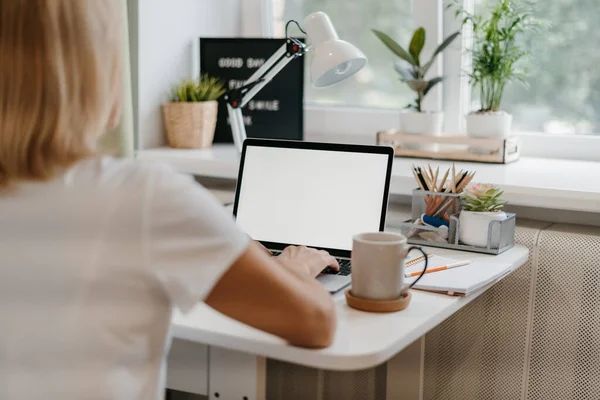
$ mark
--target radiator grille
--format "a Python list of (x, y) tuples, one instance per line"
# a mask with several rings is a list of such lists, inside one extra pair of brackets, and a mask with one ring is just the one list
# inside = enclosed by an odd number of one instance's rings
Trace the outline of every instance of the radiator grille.
[(311, 400), (318, 399), (319, 370), (292, 364), (280, 361), (269, 359), (267, 365), (266, 400), (273, 400), (287, 399), (291, 400)]
[(323, 400), (337, 400), (342, 399), (365, 400), (376, 400), (385, 399), (386, 383), (386, 367), (383, 365), (378, 367), (365, 370), (348, 372), (341, 372), (325, 371), (323, 382)]
[(555, 230), (541, 232), (539, 245), (540, 253), (533, 315), (534, 319), (527, 398), (532, 400), (553, 399), (600, 399), (600, 267), (598, 259), (600, 252), (600, 237), (592, 235), (560, 232)]
[(341, 372), (337, 371), (322, 371), (275, 360), (268, 359), (267, 364), (267, 400), (376, 400), (385, 399), (386, 383), (386, 364), (374, 368), (358, 371)]
[[(526, 361), (528, 318), (529, 311), (532, 265), (531, 258), (528, 262), (428, 334), (425, 341), (424, 400), (502, 399), (511, 400), (521, 398), (523, 390), (523, 372)], [(516, 231), (516, 242), (527, 247), (532, 251), (539, 229), (519, 227)]]

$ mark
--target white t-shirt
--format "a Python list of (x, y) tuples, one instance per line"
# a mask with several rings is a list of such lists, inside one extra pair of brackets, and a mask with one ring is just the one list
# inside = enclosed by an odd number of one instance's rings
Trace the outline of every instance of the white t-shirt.
[(14, 192), (0, 194), (0, 400), (111, 399), (125, 400), (162, 398), (164, 394), (164, 359), (168, 346), (172, 305), (185, 312), (207, 296), (220, 277), (248, 246), (248, 238), (236, 226), (233, 220), (205, 189), (188, 176), (181, 175), (163, 166), (149, 165), (105, 157), (81, 162), (53, 181), (42, 183), (23, 183)]

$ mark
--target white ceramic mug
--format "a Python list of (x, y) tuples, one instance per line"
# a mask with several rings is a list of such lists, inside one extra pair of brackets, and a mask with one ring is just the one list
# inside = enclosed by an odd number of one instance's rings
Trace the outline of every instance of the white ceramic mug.
[[(353, 245), (351, 259), (352, 275), (351, 273), (352, 285), (351, 292), (353, 296), (366, 299), (377, 300), (393, 300), (398, 299), (424, 275), (428, 262), (426, 253), (419, 247), (408, 247), (406, 238), (400, 234), (389, 232), (373, 232), (360, 234), (353, 236)], [(419, 250), (425, 258), (425, 265), (420, 276), (411, 285), (405, 285), (405, 259), (411, 250)]]

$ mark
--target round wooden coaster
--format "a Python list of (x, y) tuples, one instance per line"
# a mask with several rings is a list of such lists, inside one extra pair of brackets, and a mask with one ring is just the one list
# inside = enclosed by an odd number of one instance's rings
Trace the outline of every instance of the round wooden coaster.
[(353, 296), (349, 288), (345, 293), (347, 304), (351, 307), (362, 311), (383, 313), (388, 312), (393, 312), (402, 310), (408, 307), (411, 299), (411, 295), (410, 290), (405, 296), (395, 300), (373, 300), (361, 298)]

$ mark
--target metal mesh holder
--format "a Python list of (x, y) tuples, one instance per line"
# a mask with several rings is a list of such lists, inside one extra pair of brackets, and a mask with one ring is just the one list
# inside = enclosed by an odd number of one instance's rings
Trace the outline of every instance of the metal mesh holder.
[[(507, 214), (507, 219), (500, 221), (491, 221), (488, 228), (488, 235), (486, 247), (478, 247), (461, 244), (459, 236), (459, 229), (460, 195), (422, 191), (417, 189), (413, 190), (412, 209), (412, 219), (401, 223), (399, 227), (402, 234), (408, 239), (408, 243), (425, 246), (446, 248), (451, 249), (497, 255), (513, 247), (514, 243), (516, 220), (516, 214)], [(447, 242), (428, 240), (422, 239), (420, 235), (424, 232), (437, 232), (438, 228), (422, 225), (415, 224), (412, 222), (419, 218), (425, 213), (426, 207), (426, 196), (438, 196), (446, 198), (449, 205), (447, 210), (457, 210), (457, 212), (450, 216)]]

